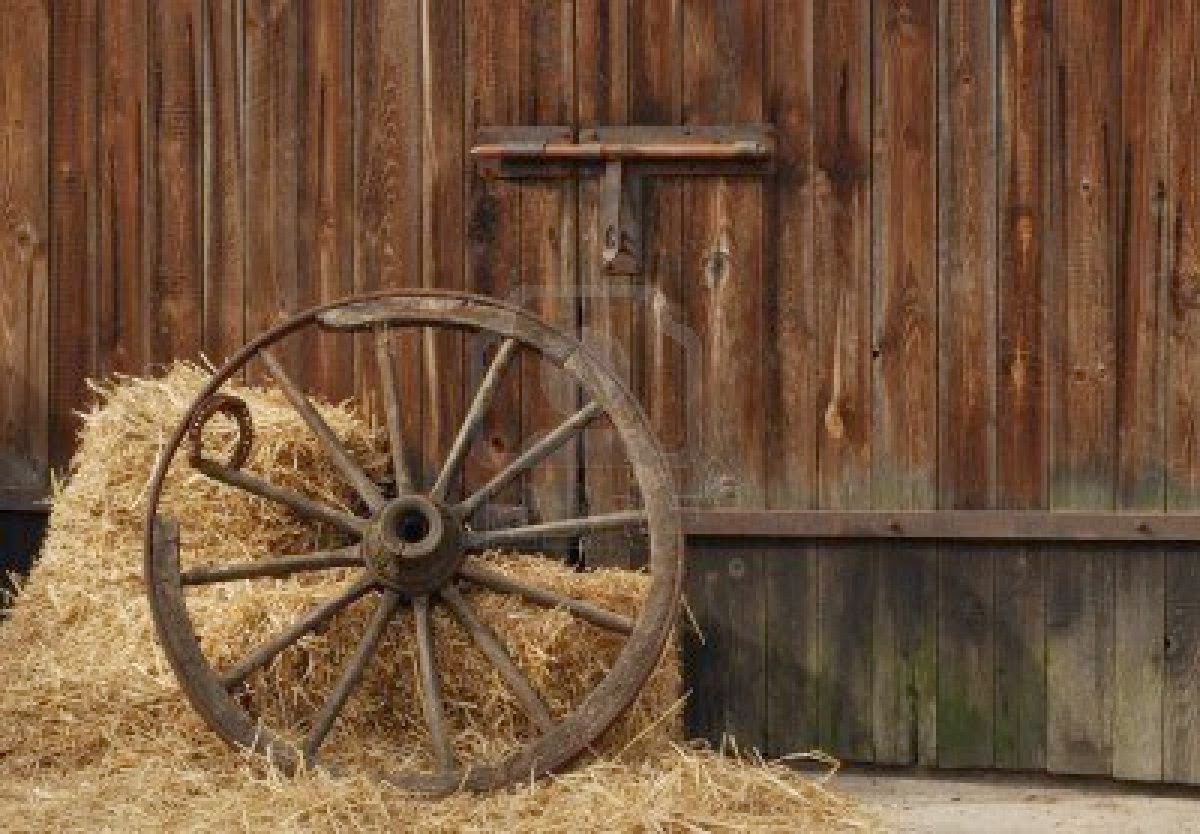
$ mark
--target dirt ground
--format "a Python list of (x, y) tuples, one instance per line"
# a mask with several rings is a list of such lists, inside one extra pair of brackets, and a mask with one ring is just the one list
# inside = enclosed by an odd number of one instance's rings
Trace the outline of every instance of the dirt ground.
[(1032, 775), (986, 774), (921, 775), (856, 771), (840, 773), (834, 783), (842, 790), (879, 809), (885, 824), (900, 832), (986, 832), (1031, 834), (1035, 832), (1104, 832), (1108, 834), (1180, 834), (1200, 831), (1200, 789), (1137, 785), (1097, 779), (1074, 779)]

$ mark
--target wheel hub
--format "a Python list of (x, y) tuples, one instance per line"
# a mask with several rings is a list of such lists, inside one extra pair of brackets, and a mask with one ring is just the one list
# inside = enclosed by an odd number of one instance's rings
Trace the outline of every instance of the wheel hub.
[(371, 520), (362, 542), (363, 557), (378, 582), (409, 597), (426, 595), (436, 590), (452, 578), (462, 563), (465, 553), (462, 545), (462, 522), (442, 506), (423, 495), (409, 494), (390, 501)]

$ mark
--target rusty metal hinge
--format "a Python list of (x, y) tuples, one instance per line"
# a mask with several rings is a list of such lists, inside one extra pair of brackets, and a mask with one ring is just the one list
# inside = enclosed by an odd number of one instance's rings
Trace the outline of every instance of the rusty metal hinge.
[(483, 177), (509, 179), (602, 176), (602, 261), (607, 272), (614, 274), (632, 274), (641, 271), (642, 237), (640, 223), (642, 177), (650, 175), (693, 176), (759, 175), (767, 169), (775, 152), (773, 129), (767, 125), (726, 125), (722, 126), (611, 126), (581, 129), (576, 136), (570, 127), (481, 127), (471, 152)]

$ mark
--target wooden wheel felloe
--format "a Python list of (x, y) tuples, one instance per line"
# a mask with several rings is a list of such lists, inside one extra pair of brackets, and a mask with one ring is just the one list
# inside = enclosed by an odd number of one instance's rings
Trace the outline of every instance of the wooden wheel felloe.
[[(186, 695), (208, 724), (230, 743), (258, 751), (287, 770), (301, 763), (323, 764), (322, 748), (390, 625), (399, 617), (412, 616), (420, 679), (418, 711), (429, 730), (431, 770), (383, 774), (402, 787), (430, 792), (494, 788), (563, 766), (585, 749), (635, 697), (654, 668), (675, 621), (681, 585), (682, 539), (677, 502), (668, 468), (632, 395), (585, 347), (518, 308), (484, 297), (433, 291), (412, 291), (349, 299), (301, 314), (252, 342), (220, 369), (196, 398), (158, 461), (148, 496), (145, 579), (158, 636)], [(166, 473), (185, 442), (188, 464), (208, 477), (286, 507), (297, 515), (339, 530), (349, 544), (316, 552), (182, 571), (178, 523), (158, 514)], [(428, 484), (405, 467), (402, 409), (388, 347), (392, 332), (408, 328), (454, 328), (501, 340), (444, 460)], [(380, 380), (392, 465), (388, 484), (373, 481), (272, 354), (274, 343), (307, 326), (373, 340), (380, 357)], [(639, 509), (478, 530), (472, 519), (488, 501), (602, 417), (607, 417), (622, 442), (642, 499)], [(462, 589), (472, 587), (517, 597), (530, 605), (558, 608), (625, 639), (608, 674), (568, 714), (556, 717)], [(626, 528), (643, 529), (649, 541), (649, 592), (633, 618), (502, 573), (475, 555), (483, 550)], [(185, 601), (188, 587), (333, 569), (349, 569), (355, 577), (344, 590), (324, 600), (227, 668), (215, 669), (203, 652)], [(536, 730), (536, 735), (501, 762), (458, 761), (450, 739), (439, 680), (432, 612), (442, 606), (495, 669)], [(264, 368), (317, 438), (330, 462), (358, 498), (361, 511), (352, 514), (243, 470), (253, 440), (253, 423), (244, 403), (219, 389), (251, 363)], [(239, 687), (300, 640), (369, 596), (375, 607), (353, 651), (298, 744), (253, 717), (238, 698)], [(583, 394), (581, 407), (522, 451), (484, 483), (458, 497), (453, 489), (500, 386), (518, 354), (537, 357), (569, 374)], [(200, 451), (205, 423), (218, 413), (233, 419), (239, 435), (229, 461), (211, 460)]]

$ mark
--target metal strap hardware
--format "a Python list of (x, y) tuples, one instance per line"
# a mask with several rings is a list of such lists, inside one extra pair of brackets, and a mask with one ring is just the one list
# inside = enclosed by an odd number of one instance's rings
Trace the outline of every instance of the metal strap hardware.
[(642, 235), (640, 226), (641, 180), (647, 175), (700, 176), (761, 175), (768, 168), (776, 146), (770, 125), (727, 125), (723, 126), (612, 126), (583, 129), (576, 134), (569, 127), (481, 127), (471, 153), (482, 177), (508, 179), (602, 176), (602, 263), (610, 274), (634, 274), (641, 270)]

